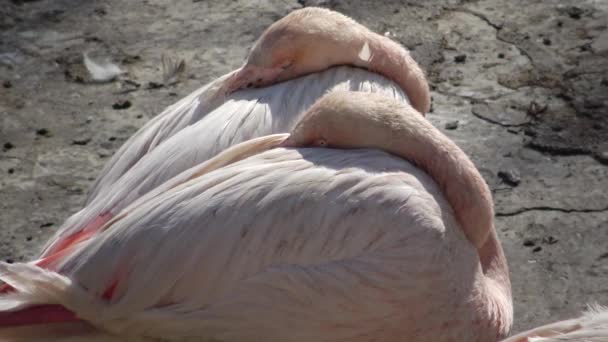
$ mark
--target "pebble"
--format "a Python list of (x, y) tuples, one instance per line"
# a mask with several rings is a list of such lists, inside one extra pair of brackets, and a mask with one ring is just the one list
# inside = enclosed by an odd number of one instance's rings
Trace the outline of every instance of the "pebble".
[(41, 128), (36, 130), (36, 134), (40, 136), (44, 136), (46, 137), (50, 136), (50, 133), (48, 129), (44, 128)]
[(116, 110), (121, 110), (130, 108), (132, 104), (131, 103), (129, 100), (119, 100), (112, 105), (112, 108)]
[(459, 121), (458, 120), (454, 120), (454, 121), (447, 122), (445, 125), (445, 129), (449, 130), (453, 130), (457, 129), (459, 125)]
[(505, 171), (499, 171), (497, 175), (504, 183), (510, 186), (514, 187), (520, 184), (521, 180), (521, 179), (518, 172), (514, 170), (507, 170)]
[(73, 138), (72, 144), (77, 145), (86, 145), (93, 139), (90, 137), (79, 137), (74, 139)]
[(557, 243), (559, 240), (552, 236), (546, 236), (548, 237), (544, 237), (542, 241), (543, 243), (551, 245)]
[(454, 57), (454, 62), (459, 63), (464, 63), (466, 60), (467, 56), (466, 54), (462, 54)]

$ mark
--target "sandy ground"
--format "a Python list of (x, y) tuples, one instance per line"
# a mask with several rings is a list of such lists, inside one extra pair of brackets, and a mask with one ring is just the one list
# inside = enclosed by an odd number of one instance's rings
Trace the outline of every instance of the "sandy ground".
[[(333, 8), (351, 16), (377, 32), (386, 33), (409, 48), (428, 73), (433, 91), (433, 110), (427, 117), (460, 145), (470, 155), (494, 191), (496, 210), (496, 224), (510, 263), (516, 308), (515, 331), (577, 314), (589, 302), (608, 303), (608, 0), (558, 1), (490, 0), (472, 1), (248, 1), (146, 0), (52, 1), (0, 0), (0, 259), (17, 261), (30, 259), (64, 219), (81, 208), (87, 189), (106, 160), (131, 134), (162, 109), (208, 81), (240, 65), (254, 40), (264, 28), (290, 11), (309, 4)], [(83, 51), (111, 58), (129, 73), (111, 84), (91, 84), (81, 64)], [(174, 86), (156, 88), (154, 82), (161, 82), (160, 57), (164, 53), (186, 59), (186, 76)]]

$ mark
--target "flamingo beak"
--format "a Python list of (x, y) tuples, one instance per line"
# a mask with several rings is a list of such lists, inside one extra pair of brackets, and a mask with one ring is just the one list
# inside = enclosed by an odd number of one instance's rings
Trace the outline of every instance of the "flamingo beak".
[(278, 145), (278, 147), (287, 148), (297, 147), (297, 145), (293, 138), (293, 137), (290, 133), (289, 136), (282, 142)]
[(261, 67), (253, 65), (245, 65), (235, 72), (227, 81), (226, 94), (230, 94), (238, 90), (265, 86), (275, 82), (280, 74), (285, 69), (279, 68), (273, 68)]

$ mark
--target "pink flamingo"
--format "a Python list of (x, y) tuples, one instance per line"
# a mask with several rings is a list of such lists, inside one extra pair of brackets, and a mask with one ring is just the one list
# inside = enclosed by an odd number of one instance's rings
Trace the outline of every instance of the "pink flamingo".
[[(174, 105), (169, 107), (137, 132), (117, 153), (101, 172), (101, 176), (94, 186), (89, 197), (89, 202), (100, 191), (131, 167), (144, 155), (159, 144), (184, 128), (200, 120), (225, 100), (225, 95), (244, 88), (267, 86), (313, 73), (317, 73), (334, 66), (346, 65), (355, 66), (375, 72), (397, 83), (410, 98), (414, 107), (423, 114), (430, 110), (430, 91), (423, 72), (407, 51), (402, 46), (388, 38), (375, 33), (348, 17), (327, 9), (310, 7), (294, 11), (269, 27), (254, 45), (244, 65), (240, 68), (221, 77), (197, 90)], [(257, 93), (260, 98), (272, 96), (279, 88)], [(331, 84), (331, 80), (325, 80), (325, 84)]]
[[(293, 12), (267, 29), (254, 46), (245, 65), (240, 69), (201, 88), (166, 110), (147, 124), (128, 141), (123, 146), (106, 165), (92, 190), (86, 206), (67, 220), (45, 247), (40, 257), (39, 265), (46, 266), (64, 249), (95, 234), (106, 223), (127, 206), (183, 171), (208, 159), (230, 146), (256, 137), (289, 131), (303, 111), (326, 92), (336, 89), (346, 89), (379, 92), (413, 103), (418, 110), (424, 113), (429, 110), (430, 100), (428, 85), (420, 68), (403, 47), (387, 38), (374, 33), (344, 15), (324, 9), (308, 8)], [(250, 83), (259, 88), (238, 92), (221, 104), (213, 98), (220, 94), (229, 93)], [(326, 69), (337, 65), (353, 65), (376, 72), (380, 75), (357, 68), (345, 67)], [(397, 86), (380, 74), (397, 82)]]
[[(184, 174), (183, 182), (128, 207), (91, 239), (72, 245), (56, 263), (57, 273), (31, 264), (0, 264), (0, 278), (19, 290), (0, 297), (0, 337), (7, 339), (66, 337), (109, 341), (130, 340), (305, 341), (497, 341), (507, 335), (512, 323), (511, 290), (506, 260), (492, 223), (492, 204), (489, 190), (478, 171), (463, 152), (408, 105), (381, 95), (334, 91), (321, 99), (305, 113), (290, 134), (268, 135), (233, 146)], [(506, 341), (534, 341), (530, 336), (561, 332), (568, 336), (586, 336), (593, 342), (607, 337), (607, 312), (598, 312), (586, 318), (540, 328)]]

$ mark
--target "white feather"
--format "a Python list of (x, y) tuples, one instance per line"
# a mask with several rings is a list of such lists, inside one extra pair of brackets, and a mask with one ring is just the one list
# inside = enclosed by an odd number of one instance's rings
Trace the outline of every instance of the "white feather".
[(111, 81), (126, 71), (121, 70), (117, 65), (108, 61), (104, 62), (95, 62), (89, 57), (87, 52), (83, 53), (84, 64), (86, 68), (90, 74), (93, 80), (99, 82), (106, 82)]

